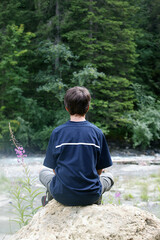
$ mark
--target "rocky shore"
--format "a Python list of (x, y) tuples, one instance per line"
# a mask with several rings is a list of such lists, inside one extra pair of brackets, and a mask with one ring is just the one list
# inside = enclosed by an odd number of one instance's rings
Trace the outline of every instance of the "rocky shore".
[(58, 203), (54, 200), (53, 200), (37, 213), (29, 224), (21, 229), (14, 235), (11, 238), (11, 240), (57, 240), (83, 240), (81, 239), (90, 240), (150, 240), (160, 240), (160, 220), (153, 215), (147, 212), (134, 207), (128, 206), (102, 205), (99, 206), (94, 204), (94, 205), (83, 207), (67, 207), (62, 205)]

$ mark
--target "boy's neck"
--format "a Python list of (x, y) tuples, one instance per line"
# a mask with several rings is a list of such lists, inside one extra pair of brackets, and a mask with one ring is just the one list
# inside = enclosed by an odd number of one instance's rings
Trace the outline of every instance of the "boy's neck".
[(75, 114), (76, 115), (70, 115), (70, 121), (78, 122), (82, 121), (86, 121), (85, 116), (86, 115), (83, 116)]

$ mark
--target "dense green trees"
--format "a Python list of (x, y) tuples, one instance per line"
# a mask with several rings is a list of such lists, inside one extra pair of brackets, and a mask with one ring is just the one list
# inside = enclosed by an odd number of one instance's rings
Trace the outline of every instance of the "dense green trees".
[(66, 22), (62, 27), (62, 40), (67, 42), (70, 46), (72, 51), (77, 53), (79, 57), (79, 66), (83, 66), (89, 63), (91, 63), (101, 71), (110, 75), (113, 75), (126, 77), (130, 76), (134, 69), (134, 65), (136, 60), (136, 54), (134, 38), (135, 31), (132, 26), (132, 22), (128, 20), (135, 12), (134, 8), (126, 1), (107, 1), (109, 0), (102, 1), (98, 1), (92, 0), (88, 1), (82, 0), (75, 0), (70, 2), (70, 6), (68, 6), (68, 13), (67, 17)]
[(147, 0), (134, 1), (124, 0), (91, 0), (87, 1), (81, 0), (73, 0), (69, 1), (63, 0), (46, 1), (36, 0), (32, 1), (24, 0), (2, 0), (0, 4), (0, 87), (1, 91), (0, 98), (0, 150), (5, 152), (8, 148), (9, 139), (8, 122), (13, 126), (16, 136), (25, 146), (35, 151), (44, 150), (48, 141), (49, 136), (53, 128), (67, 120), (70, 116), (64, 111), (63, 100), (64, 94), (67, 88), (77, 85), (86, 86), (92, 93), (92, 103), (87, 118), (101, 128), (109, 139), (129, 142), (136, 146), (146, 147), (150, 144), (159, 141), (160, 135), (159, 115), (160, 107), (159, 93), (160, 89), (160, 13), (160, 4), (158, 0), (151, 1)]

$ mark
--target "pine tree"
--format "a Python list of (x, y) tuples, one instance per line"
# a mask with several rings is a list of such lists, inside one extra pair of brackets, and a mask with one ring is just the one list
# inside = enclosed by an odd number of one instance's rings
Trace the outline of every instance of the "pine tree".
[(116, 138), (120, 137), (124, 139), (126, 131), (126, 125), (128, 122), (127, 117), (125, 116), (127, 112), (133, 111), (134, 97), (133, 92), (131, 87), (131, 83), (125, 78), (113, 76), (108, 77), (104, 73), (96, 71), (98, 70), (89, 64), (88, 66), (78, 72), (74, 72), (73, 76), (73, 80), (74, 85), (86, 86), (90, 90), (92, 98), (91, 104), (91, 108), (87, 116), (90, 121), (94, 123), (103, 130), (105, 134), (113, 137), (116, 132), (117, 134)]
[(10, 117), (12, 112), (14, 114), (15, 109), (18, 109), (18, 107), (15, 103), (15, 101), (19, 101), (22, 95), (23, 91), (23, 87), (24, 83), (28, 82), (28, 73), (26, 63), (24, 57), (25, 56), (27, 56), (28, 48), (28, 47), (30, 40), (33, 36), (33, 34), (29, 32), (28, 33), (24, 33), (24, 28), (22, 24), (19, 28), (15, 25), (8, 25), (6, 31), (0, 34), (1, 43), (0, 48), (1, 57), (0, 62), (0, 80), (1, 94), (0, 98), (1, 102), (1, 106), (7, 106), (8, 110), (10, 109), (10, 111), (6, 111), (7, 116), (8, 114)]
[(140, 0), (142, 1), (138, 1), (139, 9), (138, 14), (137, 12), (135, 22), (138, 26), (139, 30), (136, 39), (138, 57), (138, 61), (136, 67), (136, 71), (135, 71), (137, 82), (142, 85), (145, 86), (147, 93), (145, 94), (156, 95), (154, 94), (159, 95), (160, 89), (160, 70), (159, 72), (160, 52), (159, 48), (160, 42), (160, 32), (159, 34), (160, 24), (159, 19), (160, 5), (159, 1), (155, 0), (151, 1), (145, 0)]
[(72, 0), (68, 9), (68, 13), (66, 21), (62, 28), (62, 37), (63, 41), (67, 41), (67, 43), (71, 46), (71, 50), (79, 56), (80, 56), (79, 63), (80, 66), (84, 66), (88, 63), (91, 63), (100, 70), (110, 75), (113, 75), (127, 77), (133, 73), (136, 60), (134, 37), (135, 32), (130, 22), (130, 17), (135, 13), (134, 7), (130, 5), (127, 1), (110, 1), (112, 0), (99, 1), (91, 0), (93, 1), (76, 0)]
[(22, 23), (25, 27), (25, 31), (28, 32), (35, 32), (38, 20), (38, 19), (35, 13), (34, 1), (28, 0), (11, 0), (9, 1), (5, 0), (1, 0), (0, 3), (0, 29), (3, 30), (5, 29), (7, 25), (10, 25), (14, 24), (19, 27)]

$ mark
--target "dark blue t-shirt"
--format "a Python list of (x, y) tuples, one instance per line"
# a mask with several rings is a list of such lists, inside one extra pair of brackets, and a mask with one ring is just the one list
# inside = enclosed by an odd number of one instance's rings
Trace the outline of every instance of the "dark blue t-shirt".
[(44, 165), (50, 168), (55, 169), (56, 174), (52, 181), (50, 185), (50, 190), (54, 198), (59, 202), (65, 205), (73, 206), (76, 205), (87, 205), (92, 204), (98, 200), (101, 194), (102, 188), (97, 170), (100, 169), (106, 168), (112, 165), (112, 162), (108, 148), (105, 138), (101, 130), (94, 125), (87, 121), (77, 122), (69, 121), (53, 130), (50, 138), (45, 160), (44, 161)]

